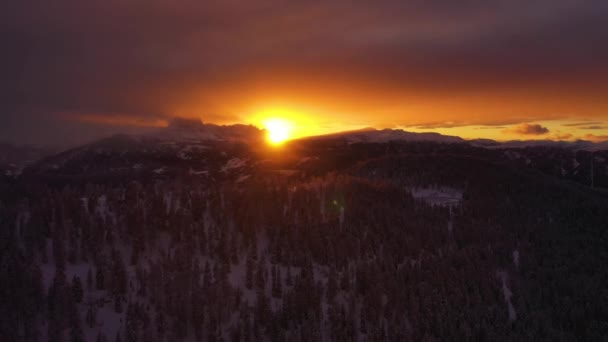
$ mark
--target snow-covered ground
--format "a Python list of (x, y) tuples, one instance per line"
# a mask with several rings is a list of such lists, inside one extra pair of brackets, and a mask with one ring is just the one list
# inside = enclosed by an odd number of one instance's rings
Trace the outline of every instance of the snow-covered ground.
[(507, 284), (508, 279), (508, 275), (506, 271), (497, 271), (497, 277), (501, 280), (504, 300), (507, 305), (508, 311), (508, 317), (510, 322), (515, 321), (517, 317), (516, 312), (511, 300), (513, 295), (512, 291), (510, 289)]
[(221, 169), (221, 171), (225, 173), (231, 170), (240, 168), (244, 166), (246, 162), (244, 160), (237, 158), (231, 158)]
[(252, 176), (247, 174), (241, 176), (234, 182), (239, 183), (240, 183), (250, 178)]
[(207, 176), (209, 173), (209, 171), (207, 170), (197, 170), (190, 168), (189, 170), (189, 174), (192, 175), (203, 175)]
[(459, 205), (463, 198), (463, 191), (458, 189), (447, 187), (417, 187), (409, 189), (411, 193), (414, 198), (422, 200), (427, 203), (434, 206), (436, 205), (441, 206), (450, 206)]
[(519, 268), (520, 258), (520, 254), (518, 249), (515, 249), (512, 254), (513, 256), (513, 261), (515, 265), (516, 268)]

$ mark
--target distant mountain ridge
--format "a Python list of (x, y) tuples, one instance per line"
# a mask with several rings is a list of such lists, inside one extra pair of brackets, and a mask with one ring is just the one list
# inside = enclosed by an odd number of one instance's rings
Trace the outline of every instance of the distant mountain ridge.
[(385, 143), (393, 141), (420, 141), (444, 143), (467, 143), (477, 147), (490, 148), (516, 148), (539, 147), (552, 147), (579, 150), (595, 151), (608, 150), (608, 141), (604, 142), (594, 142), (585, 140), (567, 141), (539, 140), (520, 140), (500, 141), (489, 139), (466, 139), (456, 136), (446, 135), (435, 132), (412, 132), (399, 129), (378, 129), (370, 127), (360, 129), (300, 138), (297, 140), (322, 139), (320, 140), (335, 139), (342, 139), (349, 144), (356, 143)]
[[(137, 135), (119, 134), (55, 154), (43, 154), (25, 164), (0, 164), (0, 172), (9, 177), (18, 176), (23, 168), (24, 176), (62, 178), (77, 176), (82, 178), (97, 177), (107, 178), (128, 177), (134, 178), (148, 175), (153, 178), (173, 177), (180, 174), (190, 174), (211, 179), (226, 179), (226, 174), (219, 171), (231, 160), (248, 161), (249, 166), (263, 161), (263, 151), (277, 152), (268, 148), (265, 139), (265, 130), (249, 125), (223, 125), (207, 124), (197, 120), (176, 118), (169, 125), (152, 133)], [(332, 158), (342, 158), (347, 152), (352, 160), (363, 158), (360, 154), (380, 146), (385, 153), (423, 153), (436, 150), (453, 150), (488, 157), (519, 164), (523, 167), (540, 170), (544, 173), (585, 184), (608, 184), (608, 143), (594, 143), (587, 141), (564, 142), (546, 141), (516, 141), (502, 142), (486, 139), (466, 140), (460, 137), (443, 135), (438, 133), (418, 133), (395, 129), (384, 129), (364, 128), (364, 129), (296, 139), (285, 144), (285, 153), (277, 153), (284, 158), (293, 158), (307, 161), (291, 167), (296, 169), (309, 166), (313, 160), (324, 160), (319, 151), (323, 148), (333, 149), (343, 154), (325, 158), (325, 162), (333, 162)], [(591, 179), (591, 169), (595, 172), (595, 183)], [(420, 147), (425, 144), (438, 146)]]
[(431, 141), (445, 143), (457, 143), (466, 142), (466, 140), (456, 136), (450, 136), (432, 132), (418, 133), (405, 131), (398, 129), (377, 129), (370, 127), (358, 130), (348, 131), (329, 134), (304, 138), (305, 139), (344, 139), (349, 143), (359, 143), (363, 142), (372, 143), (384, 143), (392, 141)]
[(604, 142), (594, 142), (585, 140), (567, 141), (539, 140), (520, 140), (500, 141), (489, 139), (466, 139), (456, 136), (446, 135), (435, 132), (411, 132), (399, 129), (378, 129), (371, 127), (367, 127), (362, 129), (302, 138), (303, 139), (336, 139), (343, 138), (349, 143), (359, 143), (363, 142), (372, 143), (383, 143), (393, 141), (423, 141), (445, 143), (468, 143), (474, 146), (486, 148), (516, 148), (539, 147), (555, 147), (568, 149), (593, 151), (608, 150), (608, 141)]
[(39, 160), (45, 156), (53, 154), (54, 150), (34, 146), (24, 145), (17, 145), (7, 142), (0, 141), (0, 176), (6, 176), (10, 177), (19, 175), (24, 167)]
[(244, 141), (261, 140), (264, 136), (264, 130), (258, 128), (252, 125), (237, 124), (231, 125), (220, 125), (204, 123), (197, 119), (174, 118), (167, 127), (162, 128), (155, 132), (150, 134), (144, 135), (146, 137), (164, 140), (189, 141), (203, 141), (208, 140), (231, 141)]

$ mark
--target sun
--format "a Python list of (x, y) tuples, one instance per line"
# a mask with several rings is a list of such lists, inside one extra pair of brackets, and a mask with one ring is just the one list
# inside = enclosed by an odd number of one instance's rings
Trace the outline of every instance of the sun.
[(263, 121), (264, 126), (268, 132), (267, 136), (268, 140), (271, 144), (278, 145), (289, 139), (291, 135), (293, 129), (293, 125), (291, 121), (281, 118), (270, 118)]

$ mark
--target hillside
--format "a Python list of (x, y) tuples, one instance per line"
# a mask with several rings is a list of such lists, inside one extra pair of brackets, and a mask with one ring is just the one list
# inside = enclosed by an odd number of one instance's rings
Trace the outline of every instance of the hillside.
[[(412, 340), (599, 340), (608, 334), (605, 288), (608, 198), (599, 188), (607, 178), (600, 168), (603, 152), (525, 149), (487, 149), (460, 142), (402, 141), (345, 143), (342, 139), (303, 139), (269, 151), (258, 145), (212, 139), (201, 141), (164, 140), (148, 137), (117, 136), (43, 159), (6, 184), (1, 196), (0, 221), (2, 236), (0, 299), (0, 337), (4, 340), (92, 340), (105, 339), (169, 341), (355, 340), (359, 341)], [(595, 158), (596, 189), (568, 176), (584, 170), (584, 158)], [(553, 173), (555, 164), (563, 166), (567, 174)], [(561, 165), (561, 160), (572, 160), (571, 166)]]

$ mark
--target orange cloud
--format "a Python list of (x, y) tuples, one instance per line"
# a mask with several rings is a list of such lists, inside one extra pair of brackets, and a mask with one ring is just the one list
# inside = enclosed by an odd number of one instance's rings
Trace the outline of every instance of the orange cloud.
[(569, 140), (573, 138), (573, 134), (567, 133), (557, 133), (551, 136), (551, 140)]
[(585, 140), (589, 140), (595, 142), (601, 142), (608, 141), (608, 135), (601, 135), (588, 134), (584, 135), (584, 137)]
[(507, 133), (523, 135), (543, 135), (549, 133), (549, 129), (539, 124), (522, 123), (516, 126), (503, 130), (503, 133)]

